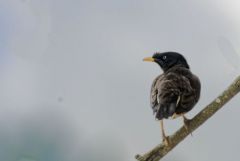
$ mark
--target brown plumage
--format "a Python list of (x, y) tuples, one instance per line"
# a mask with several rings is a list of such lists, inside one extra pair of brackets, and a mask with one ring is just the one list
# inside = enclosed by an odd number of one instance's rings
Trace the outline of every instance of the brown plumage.
[(151, 89), (150, 102), (154, 113), (157, 120), (161, 120), (161, 124), (163, 139), (168, 143), (164, 132), (163, 125), (163, 119), (166, 119), (170, 117), (175, 118), (178, 116), (183, 116), (185, 125), (186, 129), (187, 128), (186, 124), (187, 120), (184, 114), (191, 110), (198, 101), (200, 96), (200, 92), (201, 86), (198, 77), (193, 74), (190, 70), (189, 66), (185, 58), (181, 54), (173, 52), (167, 52), (163, 53), (157, 53), (153, 55), (153, 57), (143, 59), (146, 61), (151, 61), (155, 62), (160, 65), (164, 72), (160, 75), (153, 81)]

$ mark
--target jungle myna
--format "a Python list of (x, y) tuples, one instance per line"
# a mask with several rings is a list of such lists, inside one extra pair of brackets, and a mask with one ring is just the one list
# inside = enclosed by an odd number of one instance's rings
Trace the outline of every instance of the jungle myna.
[(191, 110), (198, 101), (200, 96), (201, 85), (199, 80), (197, 76), (192, 73), (188, 64), (184, 56), (178, 53), (174, 52), (166, 52), (162, 53), (156, 53), (151, 57), (144, 58), (143, 60), (157, 63), (161, 68), (163, 70), (163, 74), (160, 75), (155, 78), (152, 84), (151, 89), (150, 101), (152, 109), (156, 119), (160, 121), (162, 133), (162, 137), (165, 144), (168, 145), (168, 138), (165, 134), (163, 124), (163, 119), (171, 118), (175, 118), (179, 116), (183, 116), (184, 125), (187, 129), (187, 118), (183, 115)]

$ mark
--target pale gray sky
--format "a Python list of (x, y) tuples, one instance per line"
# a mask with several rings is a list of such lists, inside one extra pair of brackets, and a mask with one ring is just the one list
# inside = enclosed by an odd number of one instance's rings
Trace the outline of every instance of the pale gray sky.
[[(160, 0), (146, 1), (128, 0), (116, 1), (104, 0), (100, 1), (94, 0), (65, 0), (0, 0), (0, 6), (0, 49), (1, 53), (0, 70), (0, 128), (0, 160), (12, 161), (113, 161), (134, 160), (135, 154), (147, 152), (161, 141), (159, 123), (154, 120), (149, 104), (149, 91), (153, 79), (162, 72), (156, 64), (142, 62), (143, 57), (150, 56), (157, 51), (176, 51), (185, 55), (194, 73), (199, 76), (202, 83), (202, 92), (200, 101), (187, 117), (192, 117), (229, 85), (239, 73), (240, 65), (240, 22), (239, 18), (240, 10), (240, 1), (215, 0), (196, 2), (188, 0), (183, 1), (175, 0)], [(240, 131), (235, 124), (240, 121), (238, 108), (240, 96), (237, 96), (212, 118), (172, 151), (163, 161), (175, 160), (180, 161), (237, 160), (240, 143), (237, 141)], [(168, 134), (172, 133), (182, 125), (182, 119), (166, 121), (166, 129)]]

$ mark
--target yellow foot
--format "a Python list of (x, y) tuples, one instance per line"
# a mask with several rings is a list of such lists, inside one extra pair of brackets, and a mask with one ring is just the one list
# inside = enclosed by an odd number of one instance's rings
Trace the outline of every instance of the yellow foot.
[(170, 142), (169, 140), (169, 136), (167, 136), (163, 138), (163, 142), (165, 146), (169, 146)]

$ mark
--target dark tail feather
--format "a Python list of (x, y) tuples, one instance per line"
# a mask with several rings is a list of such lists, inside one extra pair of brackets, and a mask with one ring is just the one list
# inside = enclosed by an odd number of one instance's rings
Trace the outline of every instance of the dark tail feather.
[(168, 106), (160, 106), (157, 111), (153, 111), (156, 112), (156, 116), (155, 114), (156, 119), (161, 120), (164, 118), (166, 118), (166, 119), (174, 114), (176, 109), (176, 105), (172, 103), (173, 104), (171, 104)]

